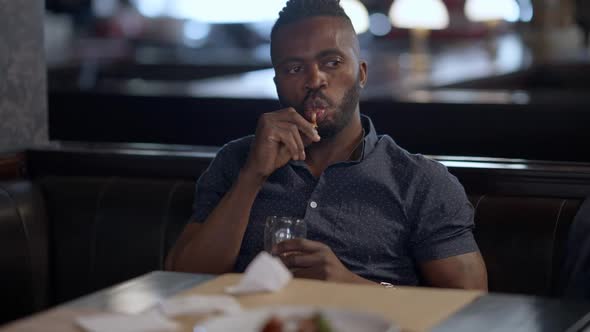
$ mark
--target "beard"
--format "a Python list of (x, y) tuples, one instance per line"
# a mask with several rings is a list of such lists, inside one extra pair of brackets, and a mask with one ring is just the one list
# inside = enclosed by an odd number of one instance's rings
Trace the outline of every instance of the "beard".
[[(333, 121), (320, 123), (318, 125), (318, 133), (322, 139), (329, 139), (334, 137), (344, 129), (350, 122), (359, 102), (361, 87), (359, 77), (355, 82), (345, 93), (343, 97), (337, 105), (335, 115), (334, 113)], [(299, 105), (292, 106), (285, 102), (283, 97), (279, 94), (279, 100), (282, 105), (288, 105), (294, 108), (300, 115), (304, 116), (304, 106), (307, 100), (311, 98), (322, 100), (330, 109), (335, 104), (330, 100), (320, 91), (316, 90), (317, 91), (311, 91)]]

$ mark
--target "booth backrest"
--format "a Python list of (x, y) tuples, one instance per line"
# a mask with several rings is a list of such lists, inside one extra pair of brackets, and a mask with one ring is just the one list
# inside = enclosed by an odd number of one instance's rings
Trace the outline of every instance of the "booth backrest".
[(582, 201), (576, 199), (531, 197), (493, 196), (478, 195), (469, 197), (475, 208), (475, 237), (486, 263), (490, 291), (555, 296), (561, 295), (560, 272), (564, 260), (565, 248), (569, 227)]
[(45, 307), (49, 303), (48, 294), (49, 281), (48, 276), (48, 225), (45, 210), (45, 204), (39, 186), (29, 181), (0, 181), (0, 289), (1, 303), (0, 323), (32, 313)]
[(51, 252), (51, 265), (52, 297), (54, 303), (62, 302), (140, 275), (150, 271), (163, 269), (163, 263), (167, 252), (190, 217), (194, 190), (194, 181), (174, 179), (51, 176), (40, 179), (39, 183), (43, 191), (47, 204), (48, 218), (50, 222), (49, 237)]
[[(4, 303), (16, 304), (0, 321), (5, 321), (65, 301), (154, 270), (162, 269), (165, 256), (189, 218), (192, 211), (195, 181), (214, 155), (196, 155), (129, 153), (118, 154), (79, 152), (32, 151), (29, 156), (29, 178), (12, 181), (0, 181), (0, 282)], [(559, 296), (562, 288), (558, 283), (569, 227), (590, 186), (590, 167), (564, 172), (557, 170), (538, 172), (523, 171), (513, 167), (501, 170), (487, 163), (475, 162), (462, 166), (443, 160), (463, 184), (475, 209), (476, 238), (487, 265), (490, 291)]]

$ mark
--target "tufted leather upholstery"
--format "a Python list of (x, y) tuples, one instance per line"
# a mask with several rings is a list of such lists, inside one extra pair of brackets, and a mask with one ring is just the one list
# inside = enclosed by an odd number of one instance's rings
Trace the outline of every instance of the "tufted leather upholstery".
[(51, 222), (50, 241), (52, 249), (52, 278), (53, 302), (59, 303), (154, 270), (162, 270), (165, 255), (190, 217), (194, 190), (194, 182), (189, 180), (103, 177), (69, 177), (53, 176), (41, 179), (41, 185), (48, 203), (48, 214)]
[[(0, 181), (0, 272), (1, 302), (8, 310), (0, 313), (0, 323), (163, 267), (164, 258), (191, 214), (195, 180), (211, 159), (204, 155), (125, 153), (108, 154), (93, 151), (53, 152), (48, 150), (29, 154), (30, 180)], [(450, 168), (464, 185), (475, 208), (476, 238), (487, 265), (490, 291), (560, 296), (563, 287), (556, 282), (564, 260), (565, 244), (570, 225), (590, 185), (583, 173), (546, 170), (539, 172), (488, 169), (475, 167), (459, 168)]]
[(527, 197), (495, 196), (476, 195), (469, 197), (475, 208), (475, 236), (487, 266), (490, 291), (532, 294), (549, 296), (560, 295), (559, 282), (559, 272), (562, 266), (569, 227), (582, 201), (575, 199)]
[(0, 183), (0, 297), (3, 304), (0, 316), (0, 322), (16, 318), (44, 308), (47, 304), (48, 243), (47, 238), (47, 223), (44, 202), (38, 186), (27, 181), (6, 181)]
[(582, 204), (571, 225), (566, 245), (564, 264), (561, 270), (560, 286), (563, 290), (563, 295), (567, 297), (581, 299), (579, 298), (590, 300), (590, 226), (590, 199), (586, 199)]
[[(165, 255), (191, 214), (194, 186), (194, 181), (179, 179), (166, 179), (66, 176), (48, 176), (40, 179), (38, 186), (25, 181), (4, 184), (0, 193), (2, 234), (12, 233), (11, 243), (3, 242), (3, 268), (10, 266), (14, 276), (26, 274), (29, 278), (19, 279), (20, 287), (10, 288), (16, 298), (26, 289), (36, 302), (27, 304), (27, 311), (38, 309), (45, 304), (59, 303), (153, 270), (162, 269)], [(475, 207), (476, 237), (487, 265), (490, 291), (525, 293), (541, 295), (558, 295), (557, 283), (568, 228), (580, 204), (580, 200), (572, 199), (474, 195), (469, 197)], [(50, 302), (43, 296), (47, 280), (43, 278), (47, 273), (47, 240), (50, 248)], [(50, 226), (47, 231), (44, 202), (41, 196), (40, 187), (45, 198)]]

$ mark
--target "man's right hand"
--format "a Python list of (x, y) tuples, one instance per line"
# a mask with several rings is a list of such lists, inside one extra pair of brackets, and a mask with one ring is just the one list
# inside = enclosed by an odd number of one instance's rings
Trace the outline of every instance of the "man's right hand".
[(305, 147), (313, 142), (317, 142), (321, 139), (313, 125), (302, 116), (296, 112), (293, 108), (289, 107), (278, 111), (264, 114), (259, 118), (254, 141), (250, 151), (248, 159), (245, 165), (244, 170), (257, 177), (264, 179), (291, 160), (306, 160)]
[[(317, 132), (309, 122), (292, 108), (289, 108), (262, 115), (258, 122), (256, 133), (248, 158), (238, 177), (209, 214), (203, 223), (188, 223), (168, 256), (166, 264), (167, 268), (180, 271), (216, 274), (231, 272), (239, 254), (243, 238), (248, 225), (252, 206), (265, 179), (278, 168), (283, 166), (291, 159), (305, 159), (305, 146), (320, 140)], [(216, 169), (207, 176), (215, 176), (221, 173), (222, 169)], [(204, 190), (214, 190), (214, 188), (200, 188)]]

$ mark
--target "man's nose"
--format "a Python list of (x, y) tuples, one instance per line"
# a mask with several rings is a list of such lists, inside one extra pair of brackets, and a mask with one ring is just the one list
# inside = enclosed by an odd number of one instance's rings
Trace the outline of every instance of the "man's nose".
[(309, 90), (316, 90), (325, 87), (327, 84), (326, 76), (324, 72), (320, 70), (317, 65), (314, 65), (309, 67), (307, 71), (306, 81), (305, 84), (305, 88)]

